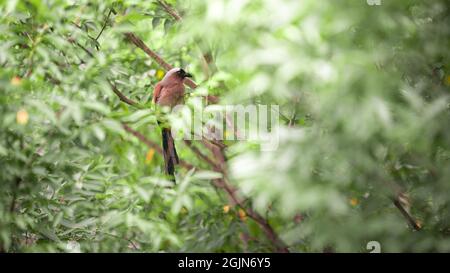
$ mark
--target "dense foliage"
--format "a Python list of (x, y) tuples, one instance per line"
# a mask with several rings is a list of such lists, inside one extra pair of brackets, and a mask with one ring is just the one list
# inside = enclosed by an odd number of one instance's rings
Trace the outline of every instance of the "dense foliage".
[[(112, 252), (235, 251), (264, 252), (280, 250), (277, 240), (294, 252), (350, 251), (365, 252), (368, 241), (379, 241), (382, 251), (450, 251), (450, 167), (449, 70), (450, 26), (448, 1), (380, 1), (381, 5), (369, 5), (367, 1), (210, 0), (158, 1), (116, 0), (99, 1), (77, 0), (5, 0), (0, 2), (0, 251), (9, 252)], [(217, 104), (279, 104), (280, 119), (279, 146), (275, 151), (262, 151), (255, 141), (226, 141), (224, 168), (212, 167), (199, 153), (215, 160), (217, 154), (199, 141), (176, 143), (183, 164), (177, 168), (177, 185), (173, 186), (163, 174), (163, 160), (159, 152), (160, 133), (151, 101), (153, 87), (164, 75), (166, 68), (130, 41), (130, 33), (141, 40), (167, 63), (185, 68), (194, 75), (198, 87), (190, 90), (185, 102), (194, 108), (206, 102), (200, 98), (207, 94), (220, 98)], [(134, 105), (121, 101), (117, 94), (122, 94), (133, 101)], [(184, 117), (173, 115), (172, 122), (180, 121)], [(232, 189), (220, 185), (223, 179)]]

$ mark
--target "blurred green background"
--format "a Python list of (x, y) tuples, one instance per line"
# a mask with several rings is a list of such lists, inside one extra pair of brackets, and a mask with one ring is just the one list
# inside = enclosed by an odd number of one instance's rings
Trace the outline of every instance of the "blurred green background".
[[(448, 2), (444, 0), (422, 1), (380, 1), (381, 5), (370, 5), (365, 1), (268, 0), (150, 1), (2, 0), (0, 9), (0, 252), (269, 252), (277, 250), (262, 228), (248, 213), (250, 208), (261, 215), (291, 252), (367, 252), (368, 241), (379, 241), (382, 252), (450, 252), (450, 169), (449, 68), (450, 26)], [(153, 86), (164, 76), (164, 68), (126, 39), (125, 32), (132, 32), (169, 64), (185, 68), (194, 75), (198, 88), (188, 91), (187, 104), (197, 108), (202, 94), (220, 96), (220, 104), (274, 104), (280, 106), (280, 145), (275, 151), (262, 152), (256, 142), (229, 141), (224, 149), (228, 182), (244, 202), (238, 207), (225, 191), (211, 182), (221, 176), (182, 141), (176, 143), (180, 158), (192, 165), (177, 170), (177, 185), (173, 188), (163, 175), (162, 156), (122, 127), (123, 123), (159, 145), (160, 134), (151, 102)], [(135, 107), (122, 103), (113, 91), (109, 82), (139, 105)], [(211, 151), (196, 142), (196, 148), (212, 158)], [(404, 209), (405, 216), (393, 200)], [(408, 222), (408, 214), (415, 223)]]

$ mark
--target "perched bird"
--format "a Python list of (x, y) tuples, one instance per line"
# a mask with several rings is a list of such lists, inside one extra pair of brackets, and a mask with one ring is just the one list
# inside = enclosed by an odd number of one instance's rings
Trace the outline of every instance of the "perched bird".
[[(186, 77), (191, 77), (193, 76), (180, 68), (174, 68), (169, 70), (161, 81), (157, 83), (154, 90), (152, 102), (161, 106), (166, 106), (172, 108), (177, 105), (184, 103), (184, 91), (185, 93), (184, 81)], [(163, 155), (165, 163), (165, 173), (171, 177), (171, 178), (175, 183), (174, 173), (175, 169), (175, 165), (179, 163), (179, 159), (176, 150), (174, 140), (171, 133), (171, 129), (163, 126), (162, 131), (162, 141)]]

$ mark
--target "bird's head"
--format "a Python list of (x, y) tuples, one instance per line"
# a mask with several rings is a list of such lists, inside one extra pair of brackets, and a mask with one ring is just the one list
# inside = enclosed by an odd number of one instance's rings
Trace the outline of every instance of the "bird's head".
[(179, 69), (176, 72), (177, 76), (183, 79), (187, 77), (190, 77), (191, 79), (192, 75), (181, 68), (177, 68)]
[(185, 78), (189, 77), (193, 77), (192, 76), (191, 74), (186, 72), (184, 69), (180, 68), (173, 68), (167, 72), (163, 80), (177, 81), (181, 81), (182, 82)]

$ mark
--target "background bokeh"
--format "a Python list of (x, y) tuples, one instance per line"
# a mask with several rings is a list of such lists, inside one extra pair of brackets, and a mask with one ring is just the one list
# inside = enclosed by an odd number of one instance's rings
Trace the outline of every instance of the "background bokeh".
[[(0, 252), (58, 252), (73, 251), (92, 252), (268, 252), (276, 250), (262, 228), (219, 187), (211, 183), (219, 174), (182, 142), (177, 143), (179, 156), (194, 168), (177, 168), (178, 185), (173, 188), (163, 175), (163, 156), (123, 128), (123, 123), (155, 143), (160, 144), (160, 134), (151, 102), (153, 86), (164, 76), (164, 68), (129, 41), (123, 33), (133, 32), (169, 64), (186, 68), (199, 86), (188, 93), (186, 104), (198, 108), (203, 95), (209, 94), (220, 98), (219, 104), (274, 104), (280, 106), (280, 144), (276, 151), (262, 152), (256, 142), (229, 141), (225, 150), (228, 179), (244, 202), (244, 206), (262, 215), (291, 252), (367, 252), (366, 243), (378, 240), (382, 252), (450, 252), (450, 166), (449, 71), (450, 21), (447, 1), (381, 1), (381, 5), (371, 6), (365, 1), (267, 0), (151, 1), (119, 0), (111, 1), (36, 0), (3, 1), (0, 7)], [(415, 231), (393, 202), (399, 195), (405, 209), (420, 229)], [(135, 108), (121, 101), (112, 90), (110, 82), (125, 95), (140, 105)], [(197, 149), (214, 158), (201, 143), (195, 143)]]

